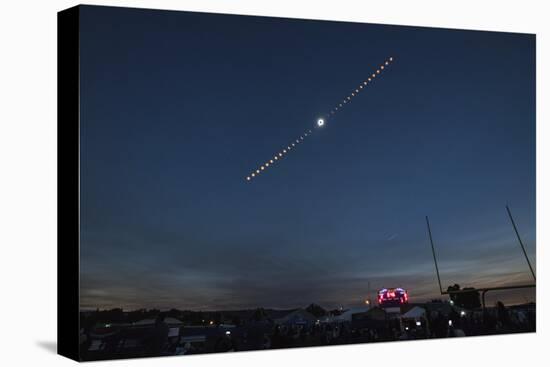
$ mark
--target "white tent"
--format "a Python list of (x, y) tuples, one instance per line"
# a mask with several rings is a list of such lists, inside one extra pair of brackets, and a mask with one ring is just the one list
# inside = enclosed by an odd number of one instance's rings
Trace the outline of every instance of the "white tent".
[(348, 309), (341, 314), (333, 317), (326, 321), (333, 322), (351, 322), (353, 314), (366, 312), (370, 310), (370, 306), (365, 306), (367, 307), (362, 307), (352, 308)]
[(426, 313), (425, 309), (421, 307), (417, 306), (414, 307), (404, 314), (403, 313), (402, 318), (407, 319), (418, 319), (424, 317), (425, 317)]
[(275, 323), (280, 325), (285, 324), (311, 324), (315, 323), (316, 319), (312, 314), (305, 310), (301, 309), (297, 309), (282, 317), (274, 320)]

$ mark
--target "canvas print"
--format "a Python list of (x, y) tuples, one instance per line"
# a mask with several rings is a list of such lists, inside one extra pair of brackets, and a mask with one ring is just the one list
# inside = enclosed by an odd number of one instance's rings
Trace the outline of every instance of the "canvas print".
[(453, 29), (90, 6), (79, 7), (79, 337), (79, 359), (90, 360), (227, 352), (534, 332), (536, 309), (535, 165), (535, 35)]

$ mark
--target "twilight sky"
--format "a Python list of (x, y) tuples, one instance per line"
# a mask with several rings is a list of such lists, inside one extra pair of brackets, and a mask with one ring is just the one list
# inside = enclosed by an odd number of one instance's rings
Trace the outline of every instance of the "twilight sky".
[[(399, 285), (409, 290), (412, 302), (426, 300), (439, 295), (424, 217), (429, 215), (439, 260), (443, 285), (488, 286), (531, 282), (530, 274), (504, 208), (509, 203), (531, 260), (535, 264), (535, 35), (249, 17), (85, 6), (81, 8), (81, 308), (123, 307), (130, 309), (149, 307), (214, 310), (256, 307), (299, 307), (315, 302), (327, 307), (359, 305), (367, 297), (368, 281), (372, 290)], [(243, 180), (257, 166), (314, 123), (391, 55), (396, 61), (334, 118), (285, 159), (253, 182)], [(493, 295), (511, 303), (534, 299), (533, 290)]]

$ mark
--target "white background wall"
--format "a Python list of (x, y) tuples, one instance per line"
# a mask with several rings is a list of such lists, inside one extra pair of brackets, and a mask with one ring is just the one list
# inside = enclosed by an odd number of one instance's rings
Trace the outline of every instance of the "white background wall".
[[(0, 3), (0, 293), (0, 366), (31, 365), (69, 365), (74, 363), (55, 354), (56, 320), (56, 11), (78, 4), (72, 1), (5, 1)], [(549, 222), (549, 103), (550, 34), (546, 1), (476, 1), (464, 0), (455, 2), (414, 0), (362, 1), (340, 0), (330, 2), (290, 0), (190, 0), (186, 1), (150, 0), (128, 1), (91, 1), (87, 4), (97, 4), (262, 15), (485, 30), (537, 33), (537, 222), (538, 330), (536, 334), (388, 343), (245, 353), (162, 358), (105, 362), (100, 365), (171, 366), (293, 366), (388, 365), (386, 358), (401, 359), (405, 366), (466, 366), (470, 365), (515, 366), (537, 366), (547, 363), (549, 335), (548, 296), (548, 268), (540, 265), (548, 262)]]

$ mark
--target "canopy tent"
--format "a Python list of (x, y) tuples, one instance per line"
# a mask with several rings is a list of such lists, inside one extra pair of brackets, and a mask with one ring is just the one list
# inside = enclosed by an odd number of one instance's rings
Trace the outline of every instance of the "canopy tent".
[(316, 322), (316, 318), (308, 312), (302, 309), (297, 309), (280, 318), (274, 320), (275, 323), (281, 325), (308, 325), (312, 324)]
[(415, 306), (407, 312), (401, 316), (403, 317), (401, 318), (408, 319), (414, 319), (425, 318), (426, 312), (427, 311), (423, 308), (418, 306)]
[(331, 322), (351, 322), (353, 314), (354, 315), (355, 314), (367, 312), (372, 308), (368, 307), (363, 307), (351, 308), (346, 310), (341, 314), (333, 317), (328, 320)]

